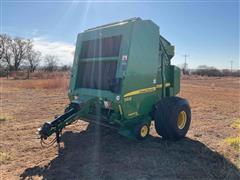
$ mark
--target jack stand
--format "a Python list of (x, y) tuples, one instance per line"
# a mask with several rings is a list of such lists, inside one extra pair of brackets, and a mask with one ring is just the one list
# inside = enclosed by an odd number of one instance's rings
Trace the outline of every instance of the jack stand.
[(56, 132), (56, 139), (58, 151), (58, 154), (60, 154), (60, 131), (58, 129)]

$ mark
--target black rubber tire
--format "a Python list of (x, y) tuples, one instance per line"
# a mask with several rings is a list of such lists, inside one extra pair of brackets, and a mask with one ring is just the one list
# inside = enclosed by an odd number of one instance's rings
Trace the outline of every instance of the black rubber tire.
[[(149, 135), (150, 129), (150, 125), (152, 124), (148, 123), (142, 123), (135, 126), (135, 128), (134, 133), (137, 140), (145, 140)], [(148, 127), (147, 128), (147, 132), (146, 136), (143, 137), (141, 134), (141, 130), (143, 127), (144, 126)]]
[[(158, 134), (164, 138), (162, 139), (173, 140), (178, 140), (184, 138), (187, 133), (188, 132), (191, 121), (191, 109), (189, 104), (187, 100), (182, 98), (173, 96), (173, 97), (166, 98), (162, 100), (158, 103), (156, 104), (154, 112), (155, 128)], [(183, 110), (186, 114), (186, 122), (183, 128), (181, 129), (179, 128), (177, 123), (179, 114)]]

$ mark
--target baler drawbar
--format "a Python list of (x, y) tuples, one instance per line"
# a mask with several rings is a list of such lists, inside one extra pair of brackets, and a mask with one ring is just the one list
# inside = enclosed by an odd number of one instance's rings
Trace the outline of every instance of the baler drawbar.
[(81, 111), (81, 107), (80, 104), (72, 103), (70, 109), (62, 115), (53, 120), (54, 121), (44, 123), (42, 127), (39, 129), (39, 133), (41, 138), (46, 139), (54, 133), (58, 133), (66, 126), (72, 123), (77, 115), (78, 112)]
[(74, 101), (70, 104), (68, 106), (65, 110), (64, 114), (55, 118), (55, 119), (49, 122), (44, 123), (42, 127), (38, 129), (38, 133), (40, 136), (40, 138), (42, 141), (47, 139), (50, 136), (55, 133), (56, 135), (56, 139), (55, 139), (59, 146), (60, 140), (60, 135), (62, 131), (63, 128), (71, 124), (79, 118), (79, 116), (84, 115), (84, 113), (86, 109), (94, 100), (94, 98), (89, 100), (84, 103), (81, 101)]

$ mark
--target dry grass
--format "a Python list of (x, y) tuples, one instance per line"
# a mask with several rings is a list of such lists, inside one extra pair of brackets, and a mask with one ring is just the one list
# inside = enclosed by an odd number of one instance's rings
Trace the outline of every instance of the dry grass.
[(236, 119), (234, 123), (232, 125), (233, 129), (234, 128), (240, 129), (240, 118), (238, 119)]
[(240, 151), (240, 137), (228, 137), (230, 138), (226, 138), (225, 141), (227, 143), (231, 146), (237, 151)]
[[(32, 79), (53, 79), (60, 78), (64, 76), (70, 76), (70, 71), (63, 72), (59, 71), (60, 72), (56, 71), (52, 72), (39, 71), (35, 71), (35, 72), (29, 74), (29, 78)], [(10, 72), (9, 77), (9, 79), (21, 80), (28, 79), (28, 72), (26, 71), (12, 71), (14, 72)]]
[(33, 79), (53, 79), (65, 77), (70, 77), (70, 72), (49, 72), (37, 71), (35, 72), (30, 74), (30, 78)]
[[(240, 152), (240, 136), (236, 136), (238, 137), (229, 137), (224, 140), (227, 144), (234, 148), (236, 151)], [(240, 129), (240, 119), (236, 119), (235, 122), (234, 121), (231, 125), (232, 128), (236, 129)]]
[(23, 81), (16, 86), (20, 88), (31, 89), (56, 89), (60, 88), (62, 89), (66, 89), (68, 88), (69, 80), (66, 76), (64, 76), (60, 78), (59, 77), (51, 79), (45, 79), (27, 80)]
[(0, 122), (4, 122), (4, 121), (12, 119), (12, 117), (4, 113), (5, 114), (1, 113), (0, 116)]
[(7, 153), (0, 151), (0, 166), (2, 164), (6, 164), (9, 159), (10, 161), (10, 158), (7, 154)]

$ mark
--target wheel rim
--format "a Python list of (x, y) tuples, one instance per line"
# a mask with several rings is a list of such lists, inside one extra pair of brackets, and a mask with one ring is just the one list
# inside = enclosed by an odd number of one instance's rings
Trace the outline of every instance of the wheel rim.
[(177, 125), (179, 129), (183, 129), (185, 127), (187, 119), (187, 116), (185, 111), (181, 111), (178, 116), (178, 118)]
[(145, 124), (141, 129), (140, 133), (141, 137), (146, 137), (148, 133), (148, 128)]

